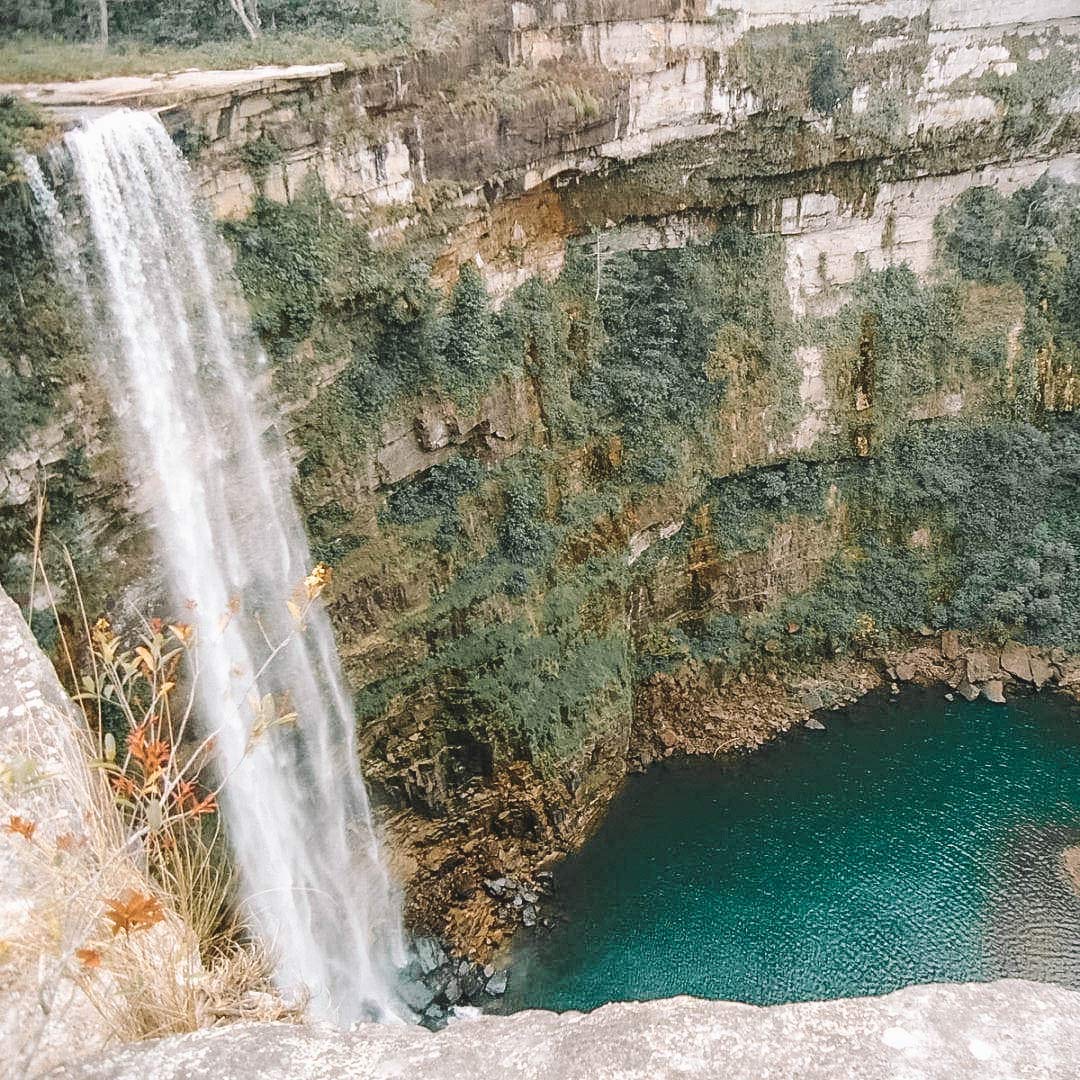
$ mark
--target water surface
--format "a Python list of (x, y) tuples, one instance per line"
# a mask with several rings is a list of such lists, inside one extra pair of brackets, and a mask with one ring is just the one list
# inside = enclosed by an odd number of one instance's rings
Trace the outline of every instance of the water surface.
[(549, 934), (520, 939), (506, 1006), (589, 1009), (606, 1002), (686, 994), (764, 1004), (887, 992), (911, 983), (1023, 976), (1080, 985), (1080, 904), (1059, 868), (1062, 848), (1080, 838), (1080, 709), (1051, 695), (1015, 699), (1006, 706), (945, 700), (939, 692), (913, 691), (896, 704), (877, 697), (826, 718), (827, 732), (799, 730), (753, 754), (722, 762), (704, 759), (665, 763), (627, 781), (595, 836), (557, 871), (557, 907), (565, 916)]

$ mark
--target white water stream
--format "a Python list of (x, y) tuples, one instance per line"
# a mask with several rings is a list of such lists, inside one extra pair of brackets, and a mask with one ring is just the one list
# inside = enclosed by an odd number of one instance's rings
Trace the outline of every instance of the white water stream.
[[(200, 714), (207, 733), (215, 731), (223, 775), (222, 808), (254, 926), (275, 952), (279, 985), (310, 988), (314, 1014), (340, 1022), (398, 1014), (394, 970), (405, 961), (398, 900), (384, 868), (356, 755), (354, 723), (329, 622), (316, 602), (299, 633), (287, 604), (312, 568), (312, 558), (291, 489), (292, 468), (264, 400), (268, 377), (223, 247), (195, 197), (188, 169), (159, 120), (145, 113), (119, 109), (69, 132), (65, 139), (79, 196), (67, 221), (34, 162), (27, 171), (59, 261), (82, 299), (125, 440), (134, 487), (152, 510), (160, 553), (181, 618), (196, 625)], [(276, 710), (296, 712), (296, 720), (252, 739), (258, 706), (272, 694)], [(76, 238), (83, 220), (93, 242), (81, 250)]]

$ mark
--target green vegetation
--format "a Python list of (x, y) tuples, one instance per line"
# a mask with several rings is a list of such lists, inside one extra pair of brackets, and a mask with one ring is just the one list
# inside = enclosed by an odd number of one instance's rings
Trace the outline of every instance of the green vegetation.
[[(636, 251), (610, 257), (602, 268), (601, 287), (594, 317), (603, 335), (586, 370), (572, 382), (572, 392), (586, 410), (596, 431), (615, 425), (629, 449), (628, 468), (635, 480), (648, 484), (662, 483), (674, 474), (689, 443), (700, 444), (716, 437), (713, 424), (730, 375), (770, 382), (781, 404), (797, 393), (791, 361), (791, 319), (782, 287), (781, 251), (779, 242), (733, 226), (721, 230), (713, 241), (674, 251)], [(584, 249), (578, 259), (588, 261)]]
[(1072, 365), (1080, 364), (1080, 189), (1047, 176), (1006, 198), (992, 188), (976, 188), (964, 194), (940, 222), (946, 255), (963, 277), (990, 284), (1014, 283), (1022, 289), (1026, 302), (1024, 337), (1029, 349), (1045, 348), (1051, 341)]
[(453, 458), (444, 464), (433, 466), (415, 482), (391, 493), (387, 500), (384, 521), (400, 525), (415, 525), (433, 521), (435, 526), (433, 540), (438, 550), (446, 552), (454, 548), (461, 537), (462, 524), (458, 506), (460, 498), (476, 490), (483, 477), (483, 468), (474, 460), (463, 456)]
[(809, 91), (810, 103), (815, 110), (825, 115), (832, 115), (840, 104), (851, 96), (852, 90), (845, 73), (843, 57), (836, 45), (829, 39), (819, 42), (809, 74)]
[(1076, 487), (1080, 474), (1080, 426), (1070, 418), (1042, 430), (1020, 423), (999, 423), (983, 428), (953, 421), (915, 427), (872, 459), (807, 466), (797, 462), (716, 482), (710, 501), (728, 550), (761, 550), (777, 525), (795, 515), (823, 515), (825, 488), (836, 485), (836, 498), (846, 507), (850, 522), (840, 550), (829, 558), (820, 581), (805, 592), (779, 597), (763, 612), (720, 611), (702, 616), (649, 643), (651, 651), (639, 660), (643, 674), (693, 656), (730, 672), (805, 663), (870, 644), (895, 643), (925, 627), (966, 629), (981, 635), (1080, 648), (1080, 515)]
[(45, 249), (41, 232), (35, 222), (28, 189), (22, 181), (19, 154), (23, 147), (33, 150), (48, 128), (40, 113), (9, 97), (0, 99), (0, 291), (6, 300), (0, 307), (0, 455), (18, 444), (25, 430), (48, 420), (66, 371), (82, 357), (69, 299), (57, 280), (50, 254)]
[[(402, 45), (410, 37), (407, 7), (396, 0), (191, 0), (170, 4), (157, 0), (104, 0), (99, 4), (74, 4), (67, 0), (0, 0), (0, 24), (5, 42), (0, 48), (0, 72), (7, 81), (91, 78), (103, 75), (140, 74), (197, 67), (242, 67), (267, 64), (344, 62), (355, 67), (369, 64), (377, 52), (386, 53)], [(434, 20), (433, 12), (422, 11), (421, 22), (425, 27)]]

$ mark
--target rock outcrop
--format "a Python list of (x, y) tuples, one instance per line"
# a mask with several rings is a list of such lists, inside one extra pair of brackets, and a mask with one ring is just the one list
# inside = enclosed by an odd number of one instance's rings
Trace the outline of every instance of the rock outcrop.
[(687, 998), (607, 1005), (589, 1014), (532, 1012), (458, 1022), (436, 1035), (416, 1028), (365, 1025), (348, 1033), (319, 1028), (249, 1023), (121, 1049), (51, 1074), (69, 1080), (330, 1080), (415, 1077), (429, 1080), (485, 1079), (512, 1076), (528, 1080), (740, 1080), (751, 1077), (797, 1077), (801, 1080), (916, 1080), (1071, 1080), (1080, 1054), (1080, 993), (1051, 985), (1018, 981), (985, 984), (914, 986), (880, 997), (762, 1007)]
[(137, 1035), (139, 1014), (168, 1013), (179, 1020), (185, 984), (202, 971), (193, 936), (172, 916), (146, 933), (105, 946), (103, 903), (130, 888), (153, 891), (136, 864), (135, 851), (126, 844), (103, 773), (91, 771), (86, 725), (38, 647), (15, 604), (0, 590), (0, 897), (0, 1076), (39, 1076), (52, 1065), (106, 1044), (117, 1034)]

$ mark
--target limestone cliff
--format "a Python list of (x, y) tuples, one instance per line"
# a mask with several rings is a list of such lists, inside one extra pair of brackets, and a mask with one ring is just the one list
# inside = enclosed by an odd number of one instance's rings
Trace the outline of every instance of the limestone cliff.
[[(1080, 526), (1074, 514), (1078, 434), (1072, 422), (1080, 348), (1080, 19), (1069, 0), (1000, 5), (940, 0), (719, 6), (650, 0), (485, 5), (462, 45), (349, 72), (331, 65), (18, 88), (64, 123), (81, 108), (120, 104), (159, 109), (221, 222), (269, 355), (316, 552), (335, 568), (331, 610), (358, 705), (366, 772), (395, 817), (405, 874), (419, 883), (413, 912), (462, 945), (491, 951), (513, 921), (479, 887), (484, 876), (528, 870), (581, 835), (627, 767), (632, 737), (659, 730), (664, 695), (690, 689), (719, 746), (753, 743), (807, 713), (795, 684), (824, 663), (894, 647), (922, 631), (952, 628), (1050, 646), (1080, 647)], [(157, 603), (138, 512), (153, 488), (117, 475), (107, 412), (72, 329), (5, 337), (2, 376), (35, 407), (14, 419), (0, 468), (5, 583), (24, 589), (26, 536), (41, 468), (50, 471), (47, 533), (74, 545), (92, 603), (106, 606), (135, 585), (140, 608)], [(48, 303), (29, 297), (23, 326), (47, 325)], [(750, 725), (734, 716), (735, 697), (758, 705)]]

